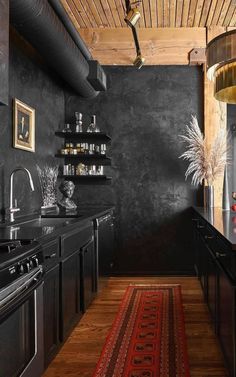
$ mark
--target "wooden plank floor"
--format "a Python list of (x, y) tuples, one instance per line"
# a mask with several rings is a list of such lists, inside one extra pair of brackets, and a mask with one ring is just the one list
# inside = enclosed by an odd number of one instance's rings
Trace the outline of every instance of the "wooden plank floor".
[(107, 334), (111, 326), (118, 309), (121, 299), (128, 284), (135, 283), (144, 283), (149, 284), (168, 283), (181, 284), (185, 316), (185, 321), (190, 367), (191, 377), (224, 377), (228, 376), (223, 364), (223, 358), (216, 338), (213, 331), (208, 310), (203, 300), (202, 292), (197, 278), (191, 277), (163, 277), (153, 278), (149, 277), (139, 278), (129, 278), (110, 278), (107, 282), (103, 282), (103, 286), (98, 296), (94, 301), (59, 353), (43, 375), (43, 377), (91, 377), (97, 362)]

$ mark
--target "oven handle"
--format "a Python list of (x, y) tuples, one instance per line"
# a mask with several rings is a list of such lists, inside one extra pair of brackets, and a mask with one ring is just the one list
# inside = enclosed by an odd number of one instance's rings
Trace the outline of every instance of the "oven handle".
[(13, 282), (12, 287), (14, 290), (10, 293), (0, 301), (0, 309), (4, 308), (7, 305), (11, 302), (23, 292), (27, 290), (31, 285), (31, 283), (34, 283), (34, 285), (38, 285), (37, 284), (42, 275), (42, 268), (39, 268), (30, 278), (21, 285), (17, 287), (14, 289), (14, 284)]

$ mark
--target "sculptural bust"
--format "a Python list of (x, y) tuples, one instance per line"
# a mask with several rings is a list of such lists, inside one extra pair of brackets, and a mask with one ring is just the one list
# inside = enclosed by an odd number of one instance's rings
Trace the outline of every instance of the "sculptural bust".
[(67, 181), (65, 180), (60, 184), (59, 189), (60, 191), (63, 195), (62, 199), (58, 202), (58, 204), (62, 209), (69, 210), (73, 210), (77, 208), (77, 205), (71, 199), (71, 198), (73, 195), (75, 186), (73, 182), (71, 181)]

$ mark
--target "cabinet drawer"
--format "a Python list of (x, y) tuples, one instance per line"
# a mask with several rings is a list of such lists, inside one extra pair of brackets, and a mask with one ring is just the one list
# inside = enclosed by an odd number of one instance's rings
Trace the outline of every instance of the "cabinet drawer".
[(215, 240), (215, 242), (214, 253), (218, 261), (223, 267), (224, 269), (230, 277), (234, 280), (236, 280), (236, 254), (233, 252), (231, 250), (227, 244), (221, 238), (217, 236)]
[(49, 270), (51, 268), (58, 263), (59, 257), (59, 240), (60, 239), (56, 238), (43, 246), (44, 260), (45, 261), (44, 264), (45, 271)]
[(90, 240), (93, 234), (93, 226), (92, 222), (90, 222), (85, 224), (85, 225), (65, 234), (65, 235), (61, 236), (61, 255), (64, 257), (70, 255), (76, 251), (79, 251), (81, 248), (83, 246)]

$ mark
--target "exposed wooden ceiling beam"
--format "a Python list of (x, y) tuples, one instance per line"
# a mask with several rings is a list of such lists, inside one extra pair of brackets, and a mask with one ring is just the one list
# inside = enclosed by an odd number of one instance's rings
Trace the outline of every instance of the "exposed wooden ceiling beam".
[[(206, 48), (206, 28), (138, 28), (138, 35), (142, 53), (146, 60), (145, 65), (152, 65), (158, 64), (163, 65), (185, 65), (189, 64), (189, 53), (194, 48)], [(80, 34), (93, 55), (93, 58), (99, 60), (100, 64), (107, 65), (132, 65), (134, 59), (136, 55), (134, 44), (131, 32), (128, 28), (121, 28), (99, 29), (88, 28), (80, 30)]]

